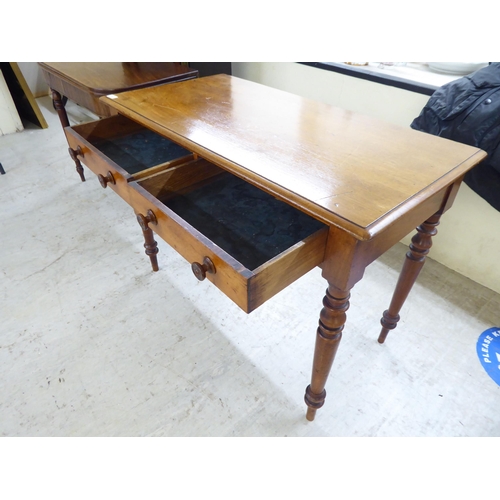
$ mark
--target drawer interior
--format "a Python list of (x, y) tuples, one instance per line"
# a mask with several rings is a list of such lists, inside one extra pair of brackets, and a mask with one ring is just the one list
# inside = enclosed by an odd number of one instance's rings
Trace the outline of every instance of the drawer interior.
[(122, 168), (132, 175), (149, 168), (190, 154), (190, 152), (178, 145), (147, 129), (143, 129), (124, 136), (109, 138), (111, 139), (95, 138), (93, 145)]
[(202, 160), (185, 165), (138, 182), (148, 191), (166, 206), (247, 268), (252, 271), (319, 230), (325, 228), (324, 224), (318, 221), (232, 174)]
[(192, 153), (177, 144), (146, 128), (120, 115), (72, 128), (90, 144), (122, 168), (128, 173), (132, 175), (179, 158), (192, 157)]

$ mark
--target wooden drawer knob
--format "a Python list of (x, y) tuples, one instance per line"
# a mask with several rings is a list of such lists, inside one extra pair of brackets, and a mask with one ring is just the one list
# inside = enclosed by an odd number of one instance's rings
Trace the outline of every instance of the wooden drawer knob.
[(191, 267), (194, 274), (199, 281), (203, 281), (206, 277), (206, 273), (215, 274), (216, 270), (213, 263), (209, 257), (204, 257), (203, 264), (196, 262), (192, 263)]
[(84, 155), (82, 148), (78, 145), (76, 149), (76, 150), (69, 148), (68, 150), (71, 158), (75, 161), (78, 159), (77, 156), (81, 156), (83, 159)]
[(102, 174), (98, 174), (98, 179), (100, 183), (103, 188), (106, 188), (108, 183), (115, 185), (116, 183), (114, 178), (111, 172), (108, 171), (108, 172), (105, 178)]
[(157, 223), (157, 219), (154, 213), (151, 209), (149, 209), (146, 214), (146, 216), (143, 215), (139, 213), (137, 215), (137, 220), (143, 231), (145, 231), (149, 228), (148, 224), (151, 223), (156, 225)]

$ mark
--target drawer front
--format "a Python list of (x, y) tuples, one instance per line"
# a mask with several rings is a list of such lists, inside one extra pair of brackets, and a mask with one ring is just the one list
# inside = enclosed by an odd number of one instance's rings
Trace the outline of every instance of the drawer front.
[[(225, 250), (216, 244), (201, 231), (194, 227), (166, 205), (153, 193), (138, 182), (130, 182), (130, 202), (136, 213), (145, 216), (152, 210), (157, 222), (149, 223), (149, 227), (170, 245), (190, 263), (195, 266), (194, 272), (201, 267), (203, 276), (214, 284), (241, 308), (248, 313), (256, 308), (304, 274), (322, 263), (327, 240), (328, 230), (325, 226), (263, 263), (254, 269), (249, 269)], [(213, 269), (206, 265), (207, 257), (213, 265)]]
[(169, 140), (122, 116), (118, 115), (107, 118), (71, 127), (66, 127), (65, 131), (69, 146), (77, 156), (91, 171), (97, 175), (102, 186), (111, 188), (128, 202), (128, 193), (127, 182), (147, 176), (170, 167), (193, 159), (193, 154)]
[(110, 118), (73, 127), (66, 127), (65, 132), (69, 146), (80, 161), (90, 169), (97, 176), (102, 187), (109, 187), (120, 195), (126, 201), (128, 201), (128, 181), (131, 176), (126, 171), (104, 154), (88, 140), (93, 128), (100, 129), (107, 129), (112, 130), (113, 123), (109, 123), (108, 120), (113, 121), (113, 118)]
[(105, 188), (109, 187), (120, 195), (126, 201), (128, 201), (128, 177), (130, 177), (127, 173), (84, 139), (73, 132), (70, 128), (65, 128), (66, 134), (70, 148), (76, 153), (78, 159), (90, 169), (93, 173), (97, 175), (101, 186)]

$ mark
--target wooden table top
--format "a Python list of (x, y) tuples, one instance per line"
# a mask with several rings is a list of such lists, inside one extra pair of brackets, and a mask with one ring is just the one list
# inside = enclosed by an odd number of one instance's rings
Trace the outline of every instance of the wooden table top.
[(176, 141), (185, 147), (323, 221), (340, 227), (361, 239), (370, 239), (422, 201), (452, 183), (485, 157), (485, 153), (476, 148), (384, 122), (379, 120), (228, 75), (217, 75), (178, 83), (144, 89), (101, 98), (107, 104), (122, 114)]
[(180, 75), (187, 77), (193, 77), (197, 76), (197, 71), (175, 62), (56, 62), (40, 62), (41, 68), (61, 78), (98, 95), (103, 95), (141, 88), (146, 85), (161, 84), (174, 80), (178, 80)]

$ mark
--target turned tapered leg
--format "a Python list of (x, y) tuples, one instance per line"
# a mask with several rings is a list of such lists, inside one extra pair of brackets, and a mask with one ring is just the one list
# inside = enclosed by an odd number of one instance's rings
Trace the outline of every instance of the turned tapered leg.
[(382, 327), (378, 340), (382, 344), (385, 340), (389, 331), (395, 328), (400, 318), (399, 313), (415, 282), (425, 262), (426, 257), (432, 245), (432, 238), (437, 232), (437, 227), (442, 214), (438, 212), (431, 217), (417, 228), (417, 232), (411, 241), (402, 270), (400, 275), (388, 310), (384, 311), (381, 321)]
[(54, 107), (58, 114), (61, 124), (63, 128), (70, 126), (69, 120), (67, 115), (61, 94), (57, 91), (51, 88), (51, 93)]
[(317, 410), (323, 406), (326, 395), (325, 386), (342, 336), (342, 332), (346, 319), (346, 312), (349, 306), (349, 291), (338, 290), (330, 284), (323, 300), (323, 309), (321, 310), (319, 324), (317, 331), (312, 373), (311, 384), (307, 387), (305, 395), (305, 401), (308, 407), (306, 418), (311, 421), (314, 419)]
[[(70, 126), (69, 120), (66, 111), (61, 94), (55, 90), (51, 89), (51, 91), (54, 107), (58, 114), (61, 124), (63, 128)], [(69, 151), (71, 157), (75, 163), (76, 169), (83, 183), (85, 180), (84, 171), (80, 161), (77, 156), (75, 151), (70, 148)]]
[(150, 258), (152, 268), (155, 272), (159, 270), (158, 263), (157, 259), (158, 249), (157, 243), (154, 238), (153, 232), (148, 224), (151, 223), (156, 224), (157, 222), (156, 216), (154, 214), (151, 210), (148, 210), (147, 215), (137, 214), (137, 219), (142, 230), (145, 242), (144, 244), (146, 256), (147, 254)]

